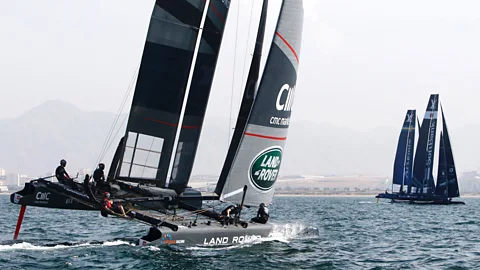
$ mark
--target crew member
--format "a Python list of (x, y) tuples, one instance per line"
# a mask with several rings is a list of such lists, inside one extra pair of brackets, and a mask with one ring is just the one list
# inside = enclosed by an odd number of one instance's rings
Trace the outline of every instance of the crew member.
[(120, 212), (122, 216), (122, 217), (126, 217), (126, 215), (123, 206), (120, 204), (114, 204), (112, 200), (110, 200), (110, 194), (109, 192), (105, 192), (104, 194), (104, 198), (102, 202), (102, 205), (107, 209), (109, 209), (113, 211), (114, 212)]
[(251, 219), (252, 222), (260, 223), (264, 224), (267, 223), (267, 222), (269, 218), (269, 213), (268, 209), (265, 205), (264, 203), (261, 203), (257, 212), (257, 216)]
[[(230, 205), (222, 211), (223, 220), (223, 224), (222, 225), (226, 224), (228, 226), (229, 223), (233, 223), (233, 222), (236, 218), (236, 216), (238, 213), (239, 208), (238, 205)], [(233, 218), (231, 217), (234, 216)]]
[(78, 189), (77, 188), (73, 180), (66, 171), (65, 168), (67, 163), (66, 160), (62, 159), (60, 162), (60, 164), (56, 169), (55, 174), (57, 179), (59, 183), (64, 184), (66, 184), (70, 186), (74, 189)]
[(98, 166), (98, 168), (94, 171), (93, 176), (93, 177), (95, 184), (95, 190), (104, 188), (105, 184), (105, 180), (104, 171), (105, 165), (102, 163), (101, 162)]

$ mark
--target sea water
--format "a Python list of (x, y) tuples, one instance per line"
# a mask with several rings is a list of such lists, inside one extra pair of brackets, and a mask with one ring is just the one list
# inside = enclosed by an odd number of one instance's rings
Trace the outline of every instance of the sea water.
[[(271, 237), (235, 246), (204, 247), (200, 246), (188, 247), (167, 246), (155, 247), (141, 247), (134, 245), (135, 238), (145, 235), (149, 226), (116, 218), (104, 218), (96, 211), (72, 211), (27, 207), (18, 242), (11, 242), (20, 207), (9, 203), (9, 196), (0, 196), (0, 207), (4, 215), (0, 222), (0, 269), (263, 269), (480, 269), (480, 199), (465, 198), (466, 205), (425, 205), (391, 204), (386, 201), (376, 202), (375, 197), (275, 197), (273, 205), (269, 207), (271, 214), (271, 222), (277, 225)], [(303, 228), (314, 227), (319, 228), (319, 235), (305, 235), (301, 233)], [(252, 209), (247, 213), (241, 213), (244, 218), (254, 215), (256, 209)]]

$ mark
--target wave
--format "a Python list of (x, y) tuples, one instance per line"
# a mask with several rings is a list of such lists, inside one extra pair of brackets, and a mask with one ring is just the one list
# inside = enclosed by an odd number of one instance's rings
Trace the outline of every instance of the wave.
[(128, 241), (122, 240), (114, 240), (102, 242), (98, 241), (81, 243), (71, 243), (67, 242), (57, 243), (51, 243), (43, 245), (38, 245), (26, 242), (17, 242), (10, 244), (0, 244), (0, 251), (4, 251), (27, 250), (37, 250), (46, 251), (51, 250), (66, 249), (82, 247), (93, 247), (110, 246), (129, 245), (134, 246), (136, 245)]

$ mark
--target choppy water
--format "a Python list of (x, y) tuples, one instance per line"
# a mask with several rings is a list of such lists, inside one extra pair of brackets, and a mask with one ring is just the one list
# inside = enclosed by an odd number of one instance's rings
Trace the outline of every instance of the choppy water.
[[(272, 223), (285, 224), (294, 230), (288, 234), (280, 231), (269, 240), (232, 247), (191, 247), (187, 248), (173, 247), (140, 247), (132, 245), (128, 237), (140, 237), (146, 233), (148, 226), (113, 218), (103, 218), (96, 212), (68, 211), (28, 207), (20, 235), (21, 243), (8, 242), (12, 237), (20, 206), (9, 204), (7, 196), (0, 196), (0, 206), (5, 216), (0, 222), (0, 269), (168, 269), (296, 269), (480, 269), (480, 244), (479, 213), (480, 199), (466, 198), (466, 205), (439, 206), (375, 203), (375, 198), (357, 197), (340, 198), (328, 197), (276, 197), (272, 208)], [(312, 225), (320, 229), (319, 237), (304, 237), (297, 235), (298, 228)]]

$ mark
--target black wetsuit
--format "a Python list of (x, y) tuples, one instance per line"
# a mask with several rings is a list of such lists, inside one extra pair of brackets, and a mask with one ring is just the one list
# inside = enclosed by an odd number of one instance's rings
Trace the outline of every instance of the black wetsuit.
[[(236, 219), (233, 216), (238, 214), (238, 208), (234, 205), (230, 205), (222, 211), (223, 219), (223, 223), (227, 225), (230, 223), (234, 223), (232, 222)], [(229, 216), (227, 216), (227, 210), (229, 210), (230, 208)]]
[(63, 184), (67, 184), (67, 179), (71, 179), (70, 178), (64, 167), (60, 165), (60, 166), (57, 167), (55, 173), (57, 179), (59, 183)]
[(68, 174), (63, 166), (62, 167), (61, 165), (57, 167), (55, 173), (57, 179), (59, 183), (69, 185), (72, 189), (76, 190), (78, 189), (76, 185), (73, 180)]
[(103, 169), (98, 168), (94, 171), (93, 175), (93, 178), (95, 182), (99, 183), (100, 182), (104, 182), (105, 180), (104, 173)]
[(267, 222), (269, 218), (268, 208), (264, 207), (260, 207), (257, 212), (257, 216), (251, 219), (251, 221), (258, 223), (262, 223), (263, 224), (267, 223)]
[(104, 190), (106, 185), (105, 184), (105, 178), (103, 169), (98, 168), (94, 171), (93, 176), (93, 178), (96, 184), (95, 185), (96, 188), (95, 189), (94, 193), (96, 193), (98, 189)]

